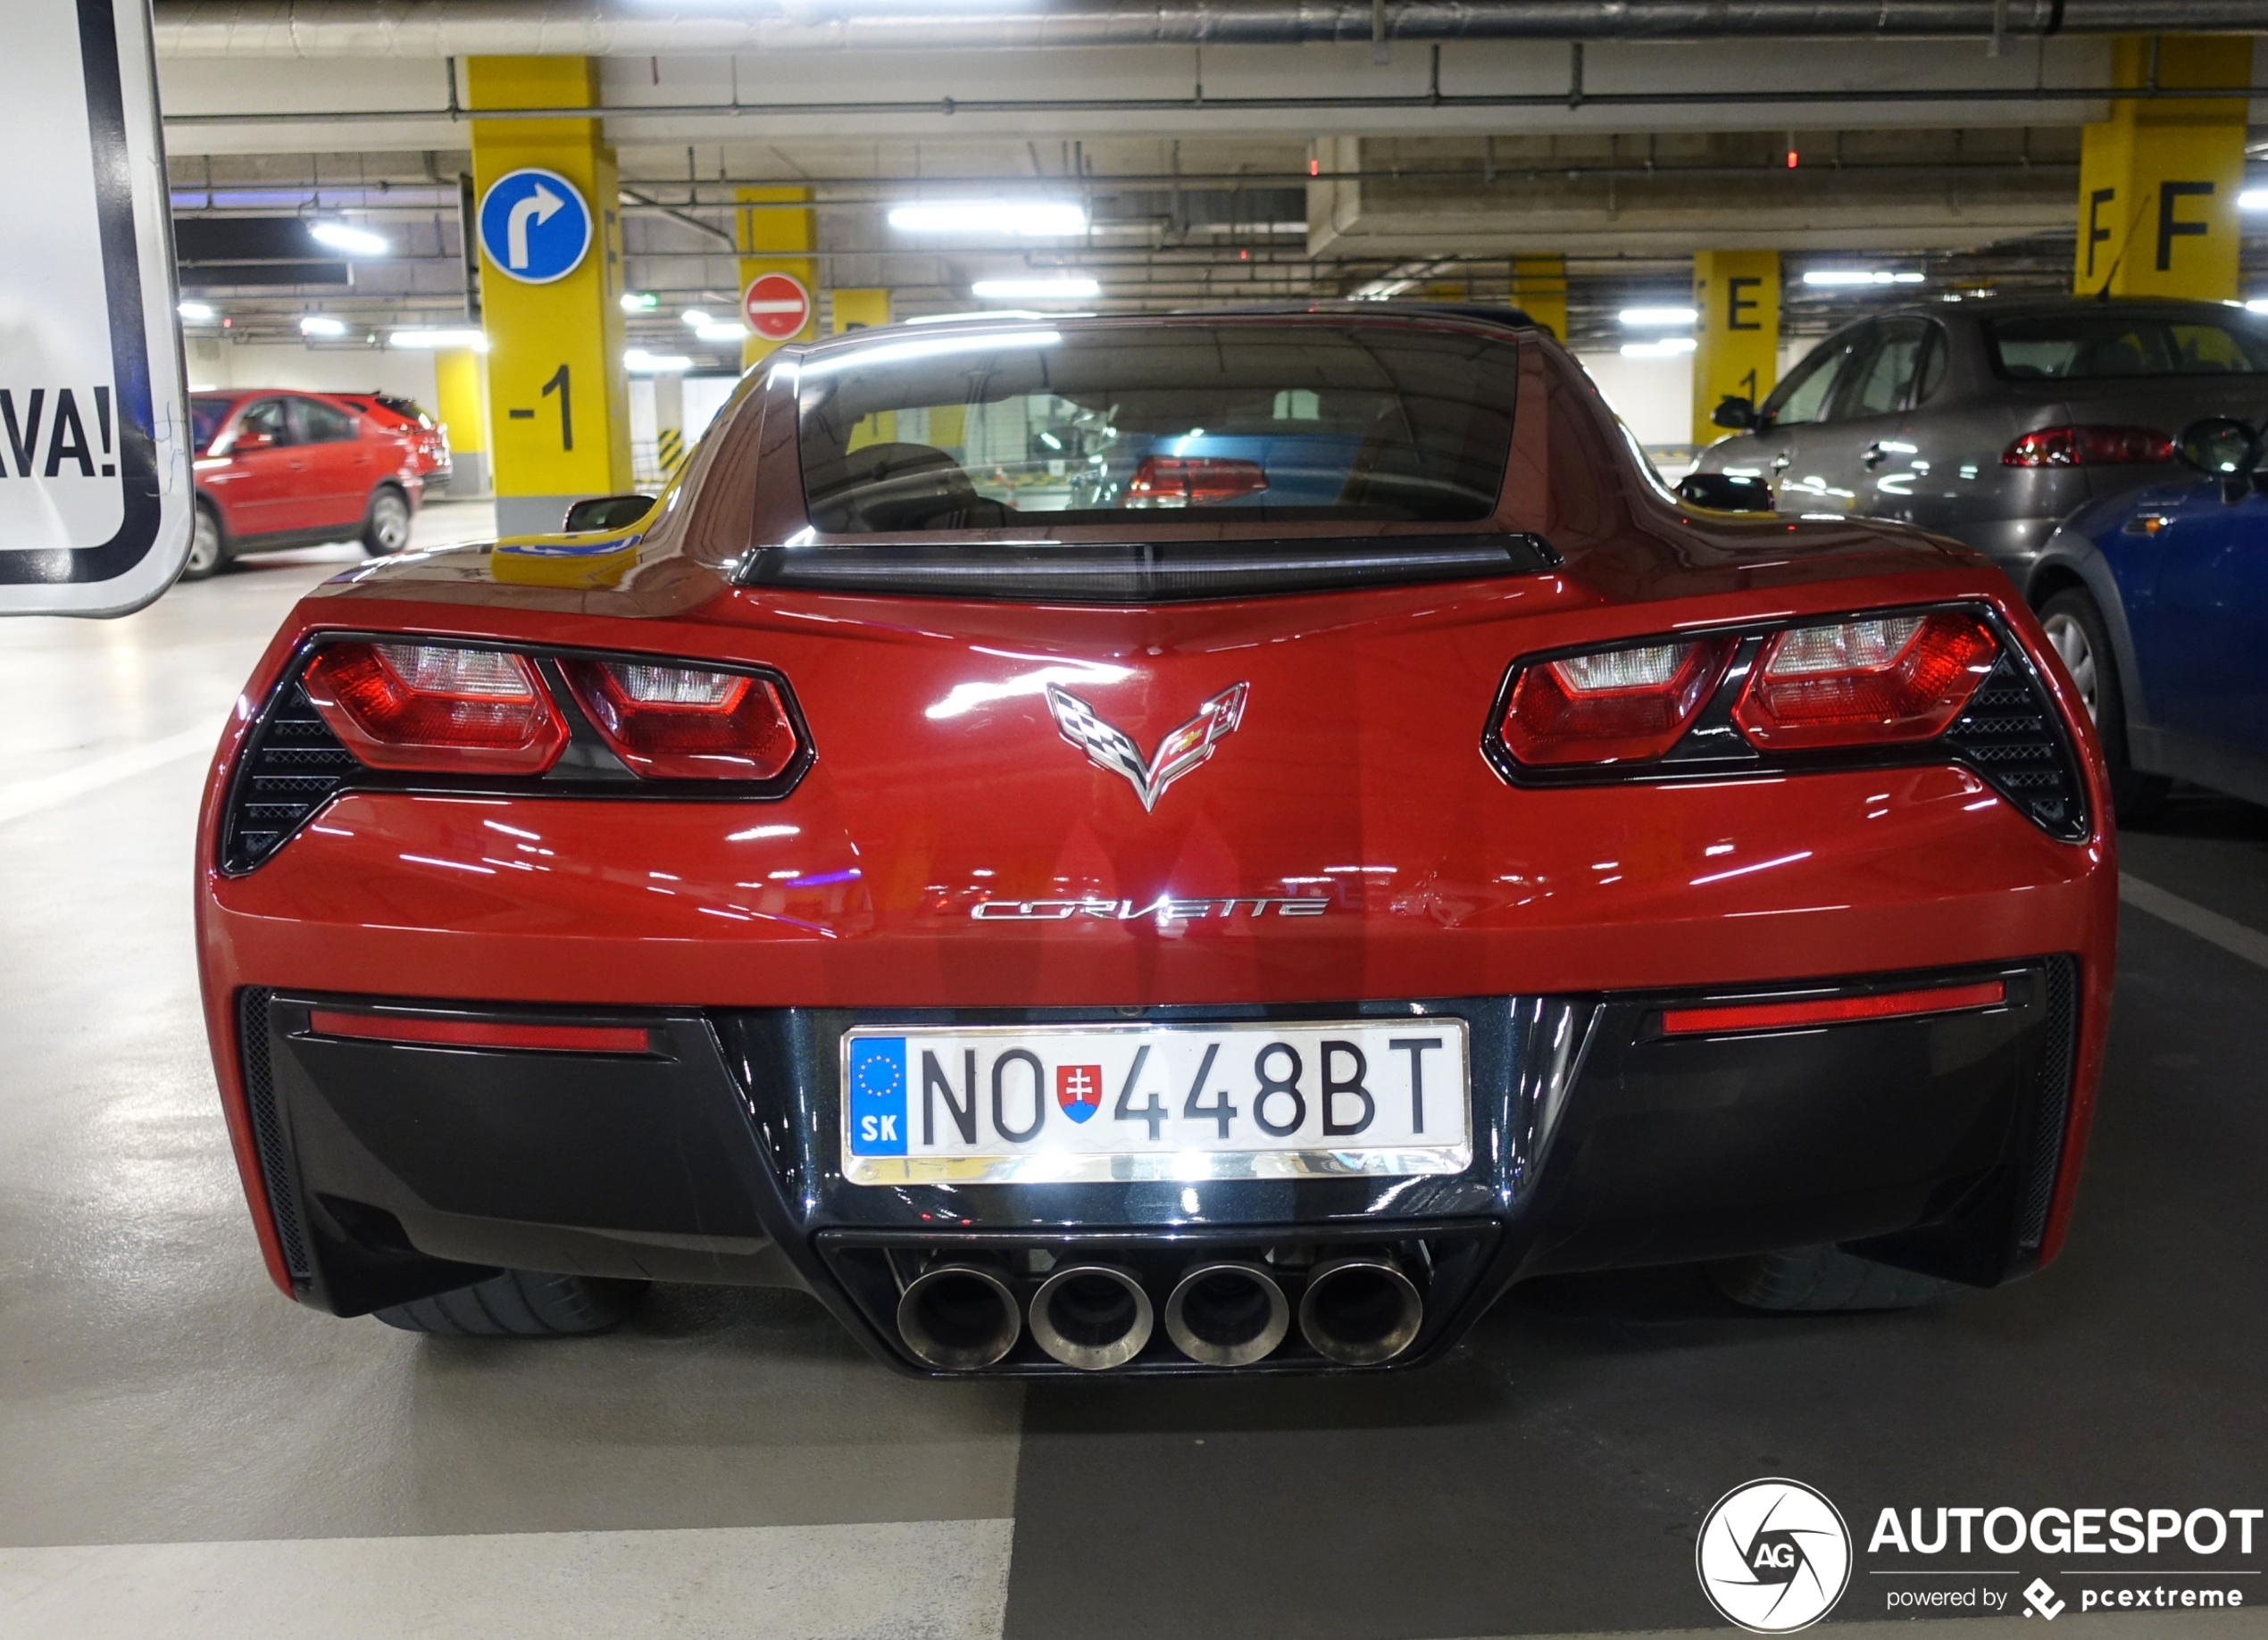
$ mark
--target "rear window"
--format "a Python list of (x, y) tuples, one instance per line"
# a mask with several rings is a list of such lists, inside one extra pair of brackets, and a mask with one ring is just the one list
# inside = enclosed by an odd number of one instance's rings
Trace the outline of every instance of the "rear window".
[(2268, 373), (2268, 333), (2242, 321), (2108, 312), (2063, 314), (1995, 321), (1989, 327), (2002, 372), (2013, 379), (2073, 379), (2133, 377)]
[(223, 396), (193, 396), (190, 402), (193, 446), (196, 453), (202, 454), (207, 451), (225, 423), (232, 400)]
[(1084, 329), (1024, 325), (918, 331), (807, 361), (799, 376), (801, 453), (811, 521), (827, 533), (886, 533), (1132, 521), (1130, 515), (1206, 513), (1242, 522), (1472, 522), (1493, 513), (1510, 446), (1518, 351), (1511, 338), (1360, 325), (1223, 323)]

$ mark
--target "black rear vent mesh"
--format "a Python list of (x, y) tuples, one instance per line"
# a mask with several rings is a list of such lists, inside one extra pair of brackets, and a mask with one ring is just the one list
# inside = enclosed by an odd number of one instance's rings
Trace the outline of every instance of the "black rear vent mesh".
[(270, 715), (254, 729), (252, 743), (243, 756), (230, 796), (221, 845), (222, 869), (232, 874), (251, 870), (281, 845), (359, 764), (321, 720), (299, 681), (294, 680), (282, 694)]
[(289, 1277), (296, 1286), (306, 1286), (313, 1276), (289, 1167), (289, 1153), (274, 1092), (270, 1055), (269, 1010), (271, 990), (249, 986), (240, 992), (238, 1025), (243, 1084), (271, 1216)]
[(2082, 841), (2088, 834), (2087, 805), (2074, 755), (2060, 734), (2054, 707), (2032, 677), (2005, 650), (1955, 723), (1944, 734), (1943, 743), (2020, 811), (2051, 835), (2066, 841)]
[(2069, 955), (2049, 958), (2046, 966), (2047, 1047), (2041, 1061), (2036, 1106), (2033, 1144), (2019, 1221), (2019, 1243), (2026, 1250), (2037, 1249), (2041, 1244), (2059, 1167), (2068, 1115), (2075, 1053), (2077, 1018), (2077, 963)]

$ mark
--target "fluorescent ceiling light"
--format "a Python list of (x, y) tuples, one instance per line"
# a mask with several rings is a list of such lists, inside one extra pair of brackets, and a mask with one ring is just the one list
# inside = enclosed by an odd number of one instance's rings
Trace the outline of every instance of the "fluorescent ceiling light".
[(2240, 209), (2250, 210), (2268, 209), (2268, 187), (2245, 188), (2239, 196), (2238, 204)]
[(217, 316), (216, 310), (207, 304), (195, 301), (181, 301), (177, 307), (177, 312), (181, 319), (194, 322), (204, 322), (212, 321)]
[(1688, 326), (1697, 321), (1697, 309), (1682, 306), (1646, 306), (1623, 309), (1619, 315), (1621, 324), (1635, 328)]
[(827, 354), (806, 362), (803, 368), (805, 374), (823, 375), (845, 370), (930, 358), (956, 353), (1052, 346), (1063, 340), (1061, 332), (1048, 329), (942, 334), (881, 344)]
[(1624, 344), (1619, 348), (1622, 356), (1637, 358), (1666, 358), (1694, 352), (1697, 345), (1695, 338), (1688, 337), (1666, 337), (1655, 340)]
[(688, 309), (681, 313), (682, 321), (688, 326), (696, 329), (712, 325), (717, 322), (707, 312), (698, 309)]
[(2268, 313), (2268, 298), (2257, 298), (2245, 302), (2243, 305), (2247, 311), (2256, 313)]
[(1822, 287), (1855, 287), (1922, 283), (1924, 278), (1920, 272), (1870, 270), (1811, 270), (1804, 273), (1803, 281), (1805, 285)]
[(1082, 206), (1067, 202), (997, 200), (919, 203), (893, 207), (887, 215), (890, 227), (904, 232), (1000, 234), (1025, 237), (1068, 237), (1085, 233), (1088, 223)]
[(680, 354), (655, 354), (641, 349), (631, 349), (625, 352), (623, 358), (625, 367), (633, 372), (648, 374), (681, 372), (689, 370), (694, 362), (689, 356)]
[(703, 325), (696, 329), (696, 337), (703, 342), (711, 344), (744, 343), (750, 335), (747, 328), (742, 325), (728, 323)]
[(347, 329), (345, 322), (336, 318), (324, 315), (305, 315), (299, 320), (299, 327), (304, 336), (317, 337), (333, 337), (343, 336)]
[(480, 329), (470, 328), (396, 329), (389, 335), (389, 345), (398, 347), (426, 349), (467, 349), (485, 353), (488, 350), (488, 339)]
[(974, 282), (971, 293), (980, 300), (1091, 300), (1101, 295), (1101, 287), (1096, 279), (1080, 277), (987, 279)]
[(342, 222), (319, 221), (311, 224), (309, 231), (312, 237), (322, 244), (352, 254), (375, 256), (390, 254), (391, 243), (376, 233), (353, 227)]
[(659, 305), (659, 296), (652, 293), (626, 292), (620, 298), (621, 309), (627, 313), (642, 313), (655, 311)]

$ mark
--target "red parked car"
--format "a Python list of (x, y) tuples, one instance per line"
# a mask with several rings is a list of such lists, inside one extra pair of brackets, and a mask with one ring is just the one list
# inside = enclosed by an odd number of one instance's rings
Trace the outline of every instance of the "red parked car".
[(447, 480), (454, 468), (446, 425), (438, 422), (413, 400), (377, 391), (368, 393), (345, 393), (328, 395), (339, 403), (352, 406), (380, 426), (401, 434), (412, 442), (415, 470), (421, 479)]
[(355, 538), (373, 555), (401, 552), (409, 543), (412, 517), (423, 495), (416, 444), (406, 433), (331, 396), (287, 390), (238, 389), (192, 395), (191, 405), (196, 504), (192, 546), (182, 578), (202, 579), (241, 554)]
[(925, 1375), (1363, 1370), (1435, 1358), (1513, 1284), (1545, 1273), (1692, 1260), (1744, 1303), (1773, 1310), (1897, 1307), (2022, 1277), (2055, 1256), (2070, 1221), (2105, 1035), (2117, 888), (2102, 758), (2068, 676), (2008, 580), (1973, 551), (1898, 526), (1701, 512), (1663, 490), (1569, 353), (1513, 313), (1344, 304), (1295, 311), (871, 329), (780, 352), (740, 385), (663, 507), (610, 533), (425, 554), (326, 584), (292, 612), (249, 681), (210, 776), (197, 848), (205, 1015), (240, 1168), (271, 1278), (304, 1304), (438, 1334), (540, 1336), (609, 1326), (648, 1280), (802, 1286), (887, 1362)]

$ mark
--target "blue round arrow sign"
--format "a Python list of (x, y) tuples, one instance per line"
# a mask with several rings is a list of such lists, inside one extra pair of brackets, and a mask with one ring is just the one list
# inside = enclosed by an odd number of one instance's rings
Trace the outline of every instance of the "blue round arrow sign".
[(487, 190), (478, 211), (479, 233), (483, 250), (491, 264), (512, 278), (532, 285), (554, 282), (574, 271), (588, 252), (592, 237), (592, 213), (577, 187), (555, 171), (526, 167), (501, 177)]

